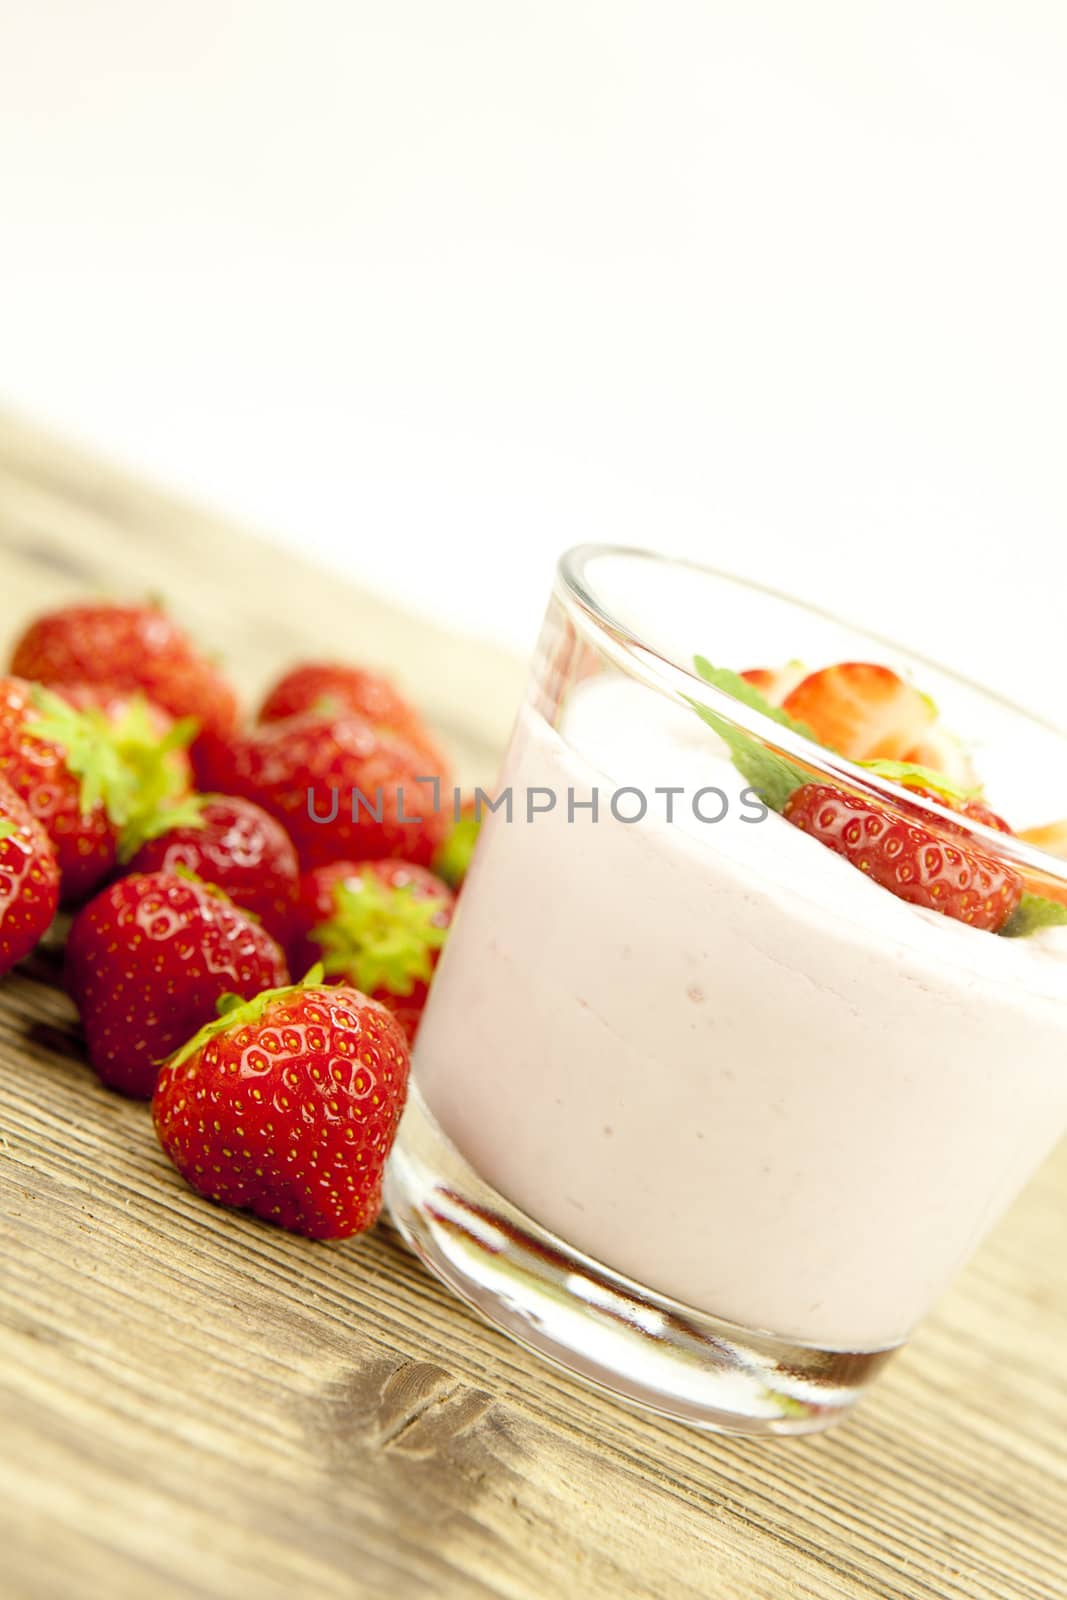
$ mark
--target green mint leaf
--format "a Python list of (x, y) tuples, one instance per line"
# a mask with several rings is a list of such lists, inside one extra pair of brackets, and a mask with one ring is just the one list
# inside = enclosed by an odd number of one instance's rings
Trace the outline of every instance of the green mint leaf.
[[(769, 749), (758, 740), (720, 716), (695, 702), (690, 702), (697, 713), (719, 736), (727, 746), (734, 765), (748, 783), (772, 810), (782, 811), (790, 795), (812, 779), (812, 775), (782, 755)], [(733, 671), (715, 667), (701, 656), (695, 656), (695, 669), (704, 681), (798, 735), (814, 743), (819, 743), (811, 729), (769, 702), (755, 687)]]
[(809, 726), (791, 717), (782, 709), (771, 704), (761, 692), (739, 674), (729, 669), (715, 667), (704, 657), (697, 655), (694, 659), (694, 665), (699, 676), (705, 681), (781, 725), (815, 743), (819, 742)]
[(982, 792), (980, 786), (966, 788), (954, 783), (941, 772), (918, 764), (877, 759), (858, 762), (860, 766), (878, 776), (906, 788), (913, 787), (923, 787), (951, 802), (961, 804), (979, 797)]
[(0, 842), (18, 832), (17, 826), (7, 818), (0, 818)]
[(1016, 910), (998, 932), (1002, 937), (1027, 937), (1045, 928), (1055, 926), (1067, 926), (1067, 905), (1035, 894), (1024, 893)]

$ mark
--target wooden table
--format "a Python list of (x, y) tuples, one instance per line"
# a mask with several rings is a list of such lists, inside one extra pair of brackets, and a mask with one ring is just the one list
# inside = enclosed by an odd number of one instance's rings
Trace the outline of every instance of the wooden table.
[[(706, 1436), (617, 1407), (538, 1362), (448, 1297), (383, 1226), (363, 1242), (315, 1246), (197, 1200), (158, 1152), (145, 1109), (103, 1091), (85, 1065), (54, 957), (44, 952), (0, 987), (0, 1592), (5, 1600), (386, 1598), (829, 1600), (833, 1597), (1044, 1600), (1067, 1593), (1067, 1279), (1063, 1273), (1067, 1147), (1051, 1161), (850, 1424), (814, 1441), (756, 1443)], [(83, 592), (162, 593), (252, 692), (289, 658), (331, 646), (393, 669), (426, 704), (468, 778), (489, 778), (523, 679), (523, 664), (411, 618), (19, 424), (0, 417), (0, 586), (4, 645), (28, 612)]]

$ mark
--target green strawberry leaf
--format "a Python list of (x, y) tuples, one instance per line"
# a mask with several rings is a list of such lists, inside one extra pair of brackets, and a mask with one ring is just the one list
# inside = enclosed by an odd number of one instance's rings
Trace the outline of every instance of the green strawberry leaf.
[[(771, 809), (780, 812), (796, 789), (811, 781), (811, 774), (722, 717), (695, 702), (690, 701), (697, 713), (719, 736), (727, 746), (734, 765), (748, 783)], [(701, 656), (696, 656), (693, 663), (699, 675), (706, 682), (794, 733), (814, 743), (819, 743), (811, 729), (769, 702), (756, 688), (734, 671), (715, 667)]]
[(0, 842), (18, 832), (17, 825), (6, 818), (0, 818)]
[(142, 814), (137, 814), (128, 821), (121, 831), (118, 850), (120, 864), (126, 865), (147, 842), (180, 828), (202, 829), (205, 825), (203, 807), (212, 796), (191, 793), (171, 803), (164, 801), (154, 809), (149, 808)]
[(416, 897), (413, 885), (387, 886), (374, 873), (366, 872), (357, 885), (341, 881), (334, 889), (334, 916), (312, 929), (309, 938), (321, 947), (326, 975), (344, 976), (357, 988), (367, 994), (383, 989), (396, 996), (410, 996), (417, 982), (429, 983), (433, 969), (431, 953), (442, 948), (449, 930), (435, 922), (445, 903), (442, 897)]
[(120, 760), (131, 775), (132, 796), (126, 821), (136, 828), (142, 821), (170, 805), (180, 794), (183, 779), (182, 768), (171, 761), (171, 756), (189, 745), (199, 730), (198, 718), (188, 717), (176, 720), (161, 738), (153, 726), (149, 704), (143, 695), (137, 694), (131, 700), (129, 707), (112, 729), (112, 735)]
[(467, 813), (455, 822), (435, 854), (431, 863), (431, 870), (453, 889), (458, 889), (467, 874), (482, 825), (482, 817)]
[(85, 820), (102, 804), (113, 824), (120, 826), (128, 819), (134, 798), (135, 782), (132, 773), (121, 760), (105, 714), (97, 708), (81, 711), (50, 689), (35, 684), (32, 693), (33, 703), (39, 715), (25, 727), (29, 736), (55, 745), (62, 751), (68, 771), (80, 780), (80, 814)]
[(224, 993), (216, 1002), (217, 1017), (205, 1025), (175, 1052), (160, 1063), (176, 1067), (203, 1048), (210, 1040), (232, 1029), (257, 1023), (270, 1004), (321, 984), (324, 974), (323, 965), (318, 964), (311, 968), (299, 983), (262, 991), (249, 1000), (230, 992)]
[(117, 829), (173, 800), (181, 786), (182, 774), (169, 757), (191, 741), (199, 726), (195, 718), (180, 719), (161, 738), (153, 725), (148, 703), (143, 695), (134, 695), (120, 718), (113, 723), (98, 706), (80, 711), (53, 691), (35, 684), (32, 697), (38, 716), (26, 726), (27, 735), (54, 744), (62, 751), (69, 772), (80, 780), (80, 811), (86, 819), (100, 806)]
[(1035, 894), (1024, 893), (1014, 913), (998, 931), (1001, 937), (1027, 937), (1047, 927), (1067, 925), (1067, 905)]

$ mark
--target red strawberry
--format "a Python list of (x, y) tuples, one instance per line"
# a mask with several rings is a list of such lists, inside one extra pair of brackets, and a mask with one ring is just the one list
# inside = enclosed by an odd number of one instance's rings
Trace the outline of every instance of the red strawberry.
[(294, 846), (280, 823), (250, 799), (217, 795), (190, 795), (172, 807), (158, 812), (132, 831), (125, 850), (129, 873), (170, 872), (183, 868), (204, 881), (221, 887), (236, 906), (254, 915), (280, 944), (285, 945), (290, 937), (290, 921), (298, 889), (299, 866)]
[(50, 926), (58, 906), (59, 868), (47, 833), (17, 793), (4, 781), (0, 779), (0, 974), (4, 973), (30, 953)]
[(208, 1199), (250, 1211), (269, 1222), (315, 1239), (344, 1238), (369, 1228), (380, 1214), (383, 1171), (405, 1102), (410, 1060), (402, 1030), (389, 1012), (353, 989), (317, 986), (315, 973), (308, 984), (265, 993), (245, 1004), (235, 1004), (195, 1036), (162, 1068), (153, 1099), (153, 1119), (162, 1148), (186, 1181)]
[(105, 683), (125, 692), (140, 691), (174, 717), (195, 716), (201, 730), (225, 735), (236, 726), (239, 707), (233, 690), (210, 660), (200, 654), (182, 629), (156, 604), (91, 603), (72, 605), (42, 616), (32, 623), (15, 647), (10, 670), (19, 676), (54, 686), (72, 682)]
[(458, 818), (454, 819), (444, 840), (435, 853), (431, 863), (432, 871), (457, 893), (465, 881), (480, 833), (483, 819), (483, 803), (476, 794), (464, 797)]
[(398, 739), (376, 731), (368, 722), (351, 714), (334, 715), (307, 713), (260, 726), (229, 742), (205, 740), (198, 769), (202, 786), (251, 798), (284, 824), (305, 870), (337, 860), (361, 861), (389, 857), (427, 866), (448, 828), (448, 808), (432, 784), (418, 781), (426, 775), (424, 758)]
[(364, 863), (336, 862), (316, 869), (302, 878), (291, 965), (298, 973), (321, 961), (327, 976), (337, 978), (372, 996), (397, 1016), (409, 1041), (413, 1041), (437, 960), (451, 920), (455, 897), (445, 883), (424, 868), (398, 861), (382, 860)]
[(902, 761), (914, 760), (913, 750), (937, 718), (934, 704), (886, 666), (863, 662), (845, 662), (810, 674), (785, 696), (782, 706), (789, 716), (805, 724), (822, 744), (853, 760), (888, 759)]
[(387, 678), (368, 669), (335, 663), (305, 663), (292, 668), (270, 690), (259, 711), (259, 722), (280, 720), (303, 712), (352, 713), (364, 719), (379, 731), (401, 739), (424, 758), (425, 764), (422, 775), (448, 779), (448, 764), (417, 710), (401, 695)]
[(118, 880), (80, 911), (73, 923), (67, 946), (66, 983), (84, 1024), (92, 1064), (103, 1082), (133, 1097), (150, 1097), (160, 1061), (215, 1014), (216, 1002), (227, 991), (247, 997), (288, 980), (283, 952), (266, 932), (231, 904), (224, 894), (193, 879), (162, 872)]
[[(811, 783), (801, 787), (787, 800), (783, 814), (790, 823), (804, 830), (901, 899), (938, 912), (979, 929), (995, 932), (1007, 922), (1022, 896), (1022, 882), (1018, 873), (967, 838), (962, 828), (909, 810), (904, 803), (898, 810), (887, 801), (879, 803), (829, 784)], [(980, 806), (961, 812), (972, 821), (985, 822), (995, 814)], [(948, 807), (945, 796), (929, 796)]]
[[(141, 698), (95, 707), (68, 686), (62, 696), (15, 678), (0, 679), (0, 774), (20, 794), (50, 837), (59, 863), (63, 901), (78, 901), (90, 893), (115, 867), (119, 831), (145, 810), (152, 810), (187, 787), (189, 768), (181, 745), (192, 734), (191, 724), (173, 723)], [(79, 710), (69, 703), (67, 696), (82, 698), (86, 708)]]

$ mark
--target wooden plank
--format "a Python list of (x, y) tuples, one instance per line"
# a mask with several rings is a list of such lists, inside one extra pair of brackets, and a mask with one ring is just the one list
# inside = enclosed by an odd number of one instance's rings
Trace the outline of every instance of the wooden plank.
[[(1067, 1541), (1067, 1286), (1062, 1271), (1067, 1149), (1055, 1156), (851, 1422), (821, 1439), (768, 1444), (708, 1437), (619, 1408), (530, 1357), (448, 1298), (383, 1227), (361, 1242), (315, 1246), (199, 1202), (169, 1168), (153, 1140), (146, 1110), (102, 1091), (82, 1060), (73, 1011), (58, 986), (57, 954), (45, 949), (0, 988), (0, 1589), (6, 1600), (164, 1600), (350, 1596), (770, 1600), (1050, 1600), (1062, 1593)], [(167, 592), (175, 611), (227, 654), (248, 692), (328, 634), (344, 652), (397, 670), (454, 746), (466, 779), (489, 779), (524, 678), (521, 663), (410, 617), (24, 426), (0, 419), (0, 602), (5, 636), (32, 610), (87, 589)]]

